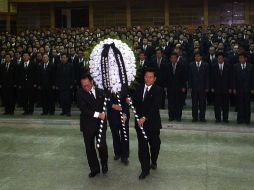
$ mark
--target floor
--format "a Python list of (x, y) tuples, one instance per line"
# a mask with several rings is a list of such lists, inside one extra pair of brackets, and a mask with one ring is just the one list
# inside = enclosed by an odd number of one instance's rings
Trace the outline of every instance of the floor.
[[(131, 149), (130, 162), (129, 166), (122, 165), (120, 161), (113, 161), (112, 138), (108, 129), (107, 138), (109, 150), (109, 172), (106, 176), (101, 175), (93, 179), (88, 178), (89, 169), (87, 163), (83, 141), (79, 128), (78, 113), (70, 118), (57, 116), (53, 117), (41, 117), (38, 112), (33, 116), (22, 117), (18, 113), (16, 117), (0, 116), (0, 190), (91, 190), (95, 189), (102, 190), (106, 189), (113, 190), (139, 190), (143, 189), (148, 190), (160, 189), (165, 190), (254, 190), (254, 129), (249, 126), (240, 126), (232, 121), (227, 125), (218, 125), (213, 122), (212, 109), (208, 115), (208, 122), (205, 124), (193, 124), (190, 120), (190, 111), (186, 110), (183, 123), (167, 123), (166, 112), (162, 110), (163, 126), (161, 133), (162, 144), (158, 162), (158, 170), (152, 171), (149, 177), (142, 181), (137, 180), (140, 172), (140, 167), (137, 156), (137, 140), (135, 132), (133, 128), (130, 129), (130, 145)], [(230, 114), (231, 120), (234, 120), (235, 115)]]

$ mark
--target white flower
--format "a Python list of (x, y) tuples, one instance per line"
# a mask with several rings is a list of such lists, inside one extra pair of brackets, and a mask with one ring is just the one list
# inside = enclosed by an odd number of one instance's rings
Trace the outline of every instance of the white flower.
[[(94, 47), (94, 48), (90, 56), (90, 63), (89, 65), (91, 74), (94, 80), (98, 86), (99, 88), (103, 89), (102, 73), (101, 68), (101, 55), (103, 48), (104, 44), (110, 44), (114, 43), (121, 53), (124, 61), (128, 83), (129, 86), (133, 80), (134, 81), (136, 73), (136, 67), (135, 62), (136, 62), (135, 58), (134, 53), (128, 45), (119, 40), (109, 38), (102, 41)], [(121, 91), (122, 86), (120, 78), (119, 69), (112, 49), (110, 48), (108, 55), (109, 75), (110, 84), (110, 88), (113, 93), (116, 93)], [(123, 69), (122, 67), (121, 70)]]

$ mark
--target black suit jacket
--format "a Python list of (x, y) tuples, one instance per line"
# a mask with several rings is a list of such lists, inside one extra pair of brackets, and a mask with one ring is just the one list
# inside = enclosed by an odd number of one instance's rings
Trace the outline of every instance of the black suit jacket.
[(47, 67), (48, 68), (44, 69), (44, 64), (40, 65), (38, 69), (39, 70), (39, 74), (38, 85), (42, 88), (44, 89), (49, 88), (53, 88), (51, 87), (55, 85), (55, 69), (54, 65), (50, 62), (49, 62)]
[(71, 63), (63, 64), (62, 63), (57, 66), (56, 75), (56, 86), (61, 90), (65, 90), (70, 89), (71, 85), (72, 87), (74, 83), (74, 71), (73, 67)]
[(18, 66), (18, 70), (17, 79), (18, 83), (22, 88), (24, 87), (33, 88), (34, 85), (37, 85), (38, 76), (38, 72), (36, 64), (30, 60), (27, 68), (24, 67), (24, 62), (23, 62)]
[(191, 87), (192, 91), (203, 92), (207, 89), (209, 89), (209, 73), (208, 64), (205, 62), (203, 60), (199, 69), (199, 72), (197, 66), (196, 67), (196, 62), (192, 62), (190, 65), (189, 70), (189, 79), (188, 84), (190, 89)]
[(163, 77), (168, 93), (174, 92), (178, 92), (182, 91), (182, 88), (186, 88), (186, 84), (188, 76), (187, 73), (186, 65), (184, 63), (180, 62), (178, 62), (176, 66), (175, 74), (174, 75), (172, 63), (167, 64), (167, 67), (164, 72)]
[[(159, 111), (162, 98), (162, 88), (154, 84), (151, 88), (143, 102), (144, 85), (139, 86), (133, 96), (133, 101), (135, 109), (136, 107), (137, 114), (140, 118), (145, 116), (147, 120), (145, 121), (144, 125), (144, 129), (149, 130), (158, 130), (162, 127), (161, 122), (160, 112)], [(136, 122), (135, 126), (138, 127), (137, 122)]]
[(253, 70), (253, 66), (247, 63), (246, 66), (246, 67), (243, 71), (240, 63), (239, 63), (235, 65), (234, 64), (233, 79), (233, 89), (235, 89), (237, 93), (237, 94), (242, 93), (251, 93), (251, 90), (254, 90), (254, 81)]
[(16, 84), (16, 75), (17, 69), (16, 71), (17, 67), (16, 66), (12, 61), (9, 66), (9, 68), (7, 72), (6, 65), (7, 64), (1, 64), (0, 67), (0, 81), (2, 86), (5, 87), (14, 87)]
[[(95, 131), (99, 129), (100, 121), (100, 119), (96, 118), (94, 118), (94, 113), (97, 112), (102, 112), (103, 110), (104, 98), (104, 94), (102, 90), (96, 88), (95, 91), (96, 95), (96, 99), (95, 99), (87, 92), (84, 89), (80, 88), (79, 88), (77, 92), (77, 103), (79, 108), (81, 112), (80, 117), (80, 131), (84, 132), (85, 131)], [(104, 124), (106, 125), (106, 121)]]
[(228, 93), (229, 89), (232, 89), (232, 68), (229, 64), (225, 62), (223, 67), (223, 71), (222, 74), (219, 68), (219, 63), (214, 64), (211, 71), (211, 89), (214, 89), (214, 92), (220, 94)]

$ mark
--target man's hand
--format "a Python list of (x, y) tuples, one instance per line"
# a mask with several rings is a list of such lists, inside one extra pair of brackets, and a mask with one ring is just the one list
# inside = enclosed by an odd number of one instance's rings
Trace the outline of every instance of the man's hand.
[(230, 89), (228, 91), (230, 95), (232, 92), (232, 90)]
[(182, 88), (182, 92), (185, 93), (186, 91), (186, 89), (184, 88)]
[(191, 93), (192, 92), (192, 88), (189, 88), (189, 92)]
[(205, 92), (208, 93), (210, 91), (207, 89), (205, 89)]
[(211, 92), (215, 92), (215, 91), (212, 87)]
[(112, 106), (113, 109), (118, 111), (122, 111), (122, 107), (120, 105), (114, 104)]
[(130, 104), (131, 100), (130, 98), (126, 98), (126, 103), (129, 104)]
[(98, 118), (102, 120), (105, 120), (106, 115), (104, 114), (106, 113), (99, 113), (99, 114)]
[(126, 123), (127, 118), (126, 114), (123, 114), (123, 122)]
[(233, 92), (233, 94), (236, 94), (236, 89), (234, 89)]
[(138, 124), (140, 127), (144, 127), (143, 126), (146, 120), (144, 117), (143, 117), (138, 120)]
[(251, 90), (251, 94), (254, 94), (254, 90)]

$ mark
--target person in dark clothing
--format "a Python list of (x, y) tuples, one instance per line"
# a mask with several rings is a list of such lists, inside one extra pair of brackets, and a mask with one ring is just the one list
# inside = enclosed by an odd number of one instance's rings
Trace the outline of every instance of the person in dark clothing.
[(16, 67), (15, 63), (11, 61), (11, 57), (10, 54), (7, 53), (5, 56), (5, 64), (4, 62), (1, 66), (0, 64), (0, 77), (1, 77), (0, 81), (0, 85), (3, 92), (3, 103), (5, 110), (4, 115), (8, 115), (8, 114), (12, 115), (14, 114), (15, 104), (15, 96), (16, 78)]
[(250, 124), (251, 115), (250, 104), (251, 100), (251, 96), (254, 92), (254, 78), (253, 67), (251, 64), (247, 63), (247, 58), (246, 54), (242, 53), (243, 54), (239, 54), (239, 63), (234, 66), (233, 77), (233, 92), (236, 96), (237, 104), (237, 122), (239, 123), (243, 123)]
[(54, 95), (53, 91), (55, 83), (55, 69), (53, 64), (49, 60), (48, 54), (44, 54), (42, 59), (42, 63), (39, 67), (39, 72), (38, 87), (40, 90), (42, 105), (42, 110), (43, 110), (41, 115), (48, 115), (46, 114), (54, 115), (55, 109)]
[(211, 86), (211, 90), (214, 94), (214, 108), (216, 123), (221, 122), (221, 114), (222, 112), (223, 122), (228, 123), (229, 105), (229, 96), (232, 92), (232, 68), (226, 61), (225, 63), (224, 54), (222, 53), (218, 53), (217, 56), (217, 60), (218, 60), (216, 64), (214, 64), (211, 70), (211, 83), (210, 81)]
[(64, 115), (71, 116), (71, 111), (72, 95), (72, 91), (74, 83), (74, 72), (72, 64), (68, 62), (68, 58), (66, 54), (62, 54), (61, 57), (61, 64), (58, 65), (56, 72), (56, 86), (59, 91), (59, 97), (60, 105), (62, 109), (62, 113), (59, 115)]
[(200, 53), (196, 51), (195, 56), (195, 62), (190, 63), (189, 74), (189, 79), (188, 83), (190, 91), (191, 91), (192, 103), (192, 112), (193, 122), (199, 121), (204, 122), (206, 122), (205, 118), (206, 106), (206, 93), (208, 92), (209, 86), (209, 82), (208, 65), (206, 62), (202, 61), (202, 57)]
[(168, 108), (169, 120), (171, 121), (175, 120), (177, 121), (181, 121), (183, 105), (184, 103), (184, 99), (187, 86), (186, 87), (187, 77), (187, 72), (186, 65), (178, 60), (178, 54), (176, 53), (172, 53), (171, 55), (170, 62), (167, 66), (167, 69), (165, 69), (163, 76), (167, 90), (168, 102)]
[[(139, 120), (135, 122), (135, 128), (137, 133), (138, 141), (138, 153), (139, 159), (141, 166), (142, 171), (139, 177), (142, 181), (150, 173), (150, 169), (157, 169), (157, 161), (160, 149), (161, 140), (160, 139), (160, 130), (162, 126), (161, 124), (160, 111), (159, 113), (160, 104), (162, 97), (162, 91), (161, 87), (157, 86), (155, 83), (156, 77), (155, 70), (151, 69), (147, 69), (145, 76), (145, 84), (140, 86), (136, 91), (133, 96), (133, 103), (136, 108), (136, 112), (139, 117)], [(143, 127), (145, 132), (147, 136), (147, 139), (145, 139), (140, 127)]]
[(101, 163), (102, 173), (105, 174), (108, 172), (108, 152), (106, 140), (106, 135), (107, 125), (105, 113), (103, 112), (104, 96), (103, 91), (95, 87), (92, 77), (90, 75), (86, 75), (81, 77), (81, 88), (78, 89), (77, 94), (77, 104), (81, 112), (80, 117), (80, 130), (83, 134), (86, 151), (87, 158), (89, 166), (91, 171), (89, 175), (90, 179), (94, 177), (100, 173), (100, 165), (97, 156), (95, 148), (95, 138), (98, 139), (99, 132), (100, 128), (100, 121), (102, 120), (104, 121), (102, 131), (102, 135), (100, 140), (100, 146), (98, 149), (99, 154)]
[(28, 53), (24, 53), (23, 56), (23, 61), (18, 68), (18, 73), (17, 77), (20, 78), (17, 80), (22, 93), (22, 103), (24, 111), (23, 115), (33, 114), (34, 110), (35, 92), (36, 87), (37, 89), (37, 83), (38, 71), (35, 63), (30, 60), (30, 57)]

